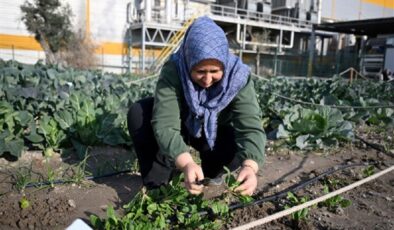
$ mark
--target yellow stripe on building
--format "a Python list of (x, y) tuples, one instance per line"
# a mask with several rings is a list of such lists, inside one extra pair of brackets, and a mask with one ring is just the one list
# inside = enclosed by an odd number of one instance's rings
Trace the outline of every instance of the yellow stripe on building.
[(33, 36), (10, 35), (7, 34), (0, 34), (0, 48), (5, 49), (10, 49), (31, 50), (35, 50), (42, 51), (42, 49), (40, 45), (35, 39)]
[(383, 6), (383, 7), (388, 8), (394, 9), (394, 0), (361, 0), (364, 2), (373, 4)]
[[(34, 36), (18, 35), (0, 34), (0, 49), (30, 50), (37, 51), (43, 51), (39, 43), (35, 40)], [(105, 42), (101, 42), (103, 43), (97, 45), (96, 54), (103, 55), (128, 55), (128, 50), (127, 43)], [(161, 51), (158, 49), (146, 49), (146, 56), (148, 57), (153, 56), (157, 57)], [(132, 56), (138, 57), (141, 53), (141, 48), (132, 48)]]

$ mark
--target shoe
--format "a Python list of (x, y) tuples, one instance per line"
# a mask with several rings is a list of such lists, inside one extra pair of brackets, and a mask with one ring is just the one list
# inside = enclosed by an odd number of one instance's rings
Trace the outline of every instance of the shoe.
[(224, 180), (223, 180), (222, 176), (218, 176), (214, 178), (205, 178), (202, 180), (196, 182), (197, 185), (212, 186), (217, 186), (222, 185)]
[(214, 177), (216, 178), (209, 179), (209, 181), (208, 185), (210, 185), (219, 186), (223, 184), (224, 180), (221, 174), (220, 176)]

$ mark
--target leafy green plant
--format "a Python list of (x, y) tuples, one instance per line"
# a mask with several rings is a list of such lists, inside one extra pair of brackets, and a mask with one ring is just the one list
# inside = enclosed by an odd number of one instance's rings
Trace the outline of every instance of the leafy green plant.
[[(12, 61), (0, 61), (0, 155), (9, 154), (18, 159), (26, 148), (43, 149), (52, 148), (56, 151), (63, 148), (74, 147), (81, 160), (89, 146), (106, 145), (131, 147), (131, 140), (127, 133), (126, 118), (127, 110), (132, 103), (139, 99), (152, 95), (157, 79), (135, 83), (136, 76), (110, 74), (97, 71), (83, 71), (49, 66), (38, 63), (34, 65), (27, 65)], [(393, 125), (393, 112), (392, 108), (368, 109), (367, 106), (393, 105), (394, 97), (394, 85), (365, 80), (355, 81), (351, 85), (339, 78), (335, 77), (329, 80), (320, 80), (316, 79), (298, 80), (275, 78), (265, 81), (255, 79), (255, 86), (263, 113), (264, 125), (268, 130), (276, 130), (281, 138), (287, 140), (290, 146), (305, 149), (335, 146), (341, 141), (350, 139), (352, 127), (347, 122), (362, 122), (375, 126), (383, 127)], [(317, 108), (323, 106), (333, 105), (365, 107), (365, 109), (342, 109), (339, 116), (335, 109)], [(295, 108), (294, 104), (302, 104), (302, 108)], [(309, 105), (310, 103), (322, 105), (318, 106)], [(338, 120), (338, 126), (333, 122)], [(303, 101), (308, 103), (297, 103)]]
[(32, 115), (25, 111), (19, 111), (14, 109), (13, 105), (6, 101), (0, 101), (0, 156), (7, 152), (16, 157), (20, 157), (22, 152), (24, 148), (23, 134), (25, 129), (33, 119)]
[[(136, 195), (128, 204), (124, 206), (125, 215), (122, 217), (118, 217), (115, 212), (112, 206), (107, 209), (107, 218), (102, 219), (95, 215), (90, 216), (91, 223), (95, 229), (170, 229), (216, 229), (220, 228), (223, 222), (228, 215), (228, 205), (222, 201), (218, 200), (204, 200), (201, 195), (196, 196), (189, 194), (187, 190), (181, 185), (182, 176), (178, 176), (166, 186), (162, 186), (157, 189), (147, 191), (143, 190)], [(209, 210), (217, 217), (213, 220), (200, 213)]]
[(373, 165), (370, 165), (364, 169), (363, 172), (364, 177), (368, 177), (374, 174), (375, 168)]
[(20, 206), (21, 209), (25, 209), (29, 207), (30, 207), (30, 202), (24, 195), (20, 200), (19, 202)]
[(228, 168), (224, 166), (224, 169), (226, 173), (225, 178), (225, 182), (227, 186), (228, 190), (228, 195), (230, 195), (236, 197), (241, 203), (245, 204), (253, 202), (254, 199), (250, 196), (246, 195), (243, 195), (238, 192), (235, 191), (235, 189), (242, 183), (238, 181), (237, 181), (235, 177)]
[[(308, 201), (309, 201), (309, 197), (305, 196), (304, 196), (301, 198), (299, 198), (294, 194), (290, 192), (287, 193), (287, 198), (288, 204), (285, 205), (285, 209), (288, 209), (295, 206), (300, 205)], [(292, 219), (296, 221), (299, 221), (307, 219), (309, 212), (309, 208), (305, 208), (298, 211), (292, 213)]]
[(333, 190), (338, 189), (341, 183), (342, 182), (338, 179), (332, 178), (327, 178), (324, 183), (328, 188), (329, 190)]
[(59, 149), (61, 145), (66, 139), (66, 135), (64, 131), (60, 129), (59, 125), (58, 124), (55, 119), (47, 115), (44, 115), (39, 121), (37, 132), (43, 136), (45, 141), (45, 144), (40, 147), (45, 151), (49, 151), (48, 148), (55, 149)]
[(351, 123), (347, 121), (344, 121), (342, 114), (339, 110), (326, 107), (320, 107), (316, 110), (306, 109), (299, 106), (294, 106), (284, 118), (283, 123), (278, 127), (277, 138), (286, 138), (289, 144), (300, 149), (307, 149), (324, 148), (330, 146), (337, 146), (339, 140), (350, 140), (354, 135), (352, 131), (353, 127)]
[(71, 181), (72, 181), (77, 184), (81, 184), (85, 179), (87, 176), (86, 165), (87, 167), (87, 159), (89, 158), (89, 154), (86, 154), (83, 160), (78, 163), (76, 167), (75, 167), (73, 171), (74, 171), (72, 176)]
[[(335, 196), (330, 198), (320, 203), (324, 206), (330, 211), (334, 211), (336, 208), (340, 207), (345, 208), (351, 205), (352, 203), (351, 201), (339, 195), (337, 195)], [(326, 195), (327, 194), (330, 192), (329, 187), (328, 185), (324, 185), (323, 191)]]
[(126, 117), (127, 109), (131, 103), (138, 99), (152, 94), (156, 81), (143, 82), (135, 86), (129, 82), (135, 80), (134, 76), (125, 76), (121, 78), (113, 74), (104, 74), (99, 71), (82, 71), (71, 69), (64, 69), (38, 64), (33, 66), (14, 62), (3, 62), (0, 71), (0, 154), (9, 153), (16, 158), (20, 157), (26, 147), (43, 149), (52, 148), (56, 150), (62, 148), (69, 148), (72, 144), (83, 160), (85, 151), (88, 146), (103, 145), (125, 145), (130, 146), (131, 142), (130, 138), (127, 134)]

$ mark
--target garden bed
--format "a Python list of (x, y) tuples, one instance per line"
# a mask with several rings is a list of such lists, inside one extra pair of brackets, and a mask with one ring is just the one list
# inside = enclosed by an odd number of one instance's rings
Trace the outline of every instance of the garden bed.
[[(78, 162), (70, 156), (66, 157), (56, 154), (47, 161), (40, 152), (31, 151), (25, 154), (16, 162), (11, 162), (1, 159), (0, 192), (0, 229), (63, 229), (70, 224), (77, 218), (83, 219), (86, 223), (90, 223), (89, 216), (95, 214), (101, 217), (106, 217), (106, 209), (109, 205), (113, 206), (118, 213), (122, 214), (122, 206), (130, 201), (135, 194), (142, 188), (138, 173), (128, 173), (92, 180), (84, 180), (79, 184), (74, 183), (60, 184), (29, 188), (20, 191), (16, 190), (17, 175), (21, 175), (28, 170), (32, 172), (30, 180), (48, 177), (48, 167), (54, 169), (56, 177), (65, 179), (70, 171), (76, 172), (74, 167), (71, 171), (71, 166)], [(259, 229), (392, 229), (394, 225), (394, 176), (392, 172), (341, 195), (352, 202), (348, 208), (335, 207), (330, 209), (321, 205), (310, 208), (309, 213), (303, 221), (296, 221), (288, 216), (256, 228)], [(273, 150), (271, 142), (268, 147), (265, 164), (259, 175), (259, 187), (253, 198), (259, 199), (279, 192), (293, 185), (314, 177), (337, 165), (360, 163), (375, 163), (375, 173), (394, 164), (394, 160), (390, 153), (385, 154), (369, 147), (362, 143), (350, 144), (328, 151), (317, 151), (309, 152), (291, 151), (284, 148)], [(103, 175), (114, 170), (120, 170), (133, 167), (131, 153), (122, 149), (103, 147), (104, 148), (93, 148), (85, 166), (86, 174), (97, 174), (98, 168)], [(338, 188), (343, 187), (367, 176), (365, 170), (367, 166), (349, 168), (335, 173), (293, 193), (298, 197), (307, 197), (313, 199), (323, 195), (323, 185), (329, 181), (336, 181)], [(232, 218), (223, 228), (235, 227), (272, 214), (282, 210), (288, 201), (287, 197), (283, 199), (238, 209), (232, 211)], [(204, 192), (207, 199), (219, 195), (225, 188), (221, 186), (206, 187)], [(30, 202), (29, 207), (22, 209), (20, 203), (23, 196)]]

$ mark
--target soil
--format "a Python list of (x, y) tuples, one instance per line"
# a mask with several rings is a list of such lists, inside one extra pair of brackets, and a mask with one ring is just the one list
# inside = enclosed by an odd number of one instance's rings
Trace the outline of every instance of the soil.
[[(29, 181), (48, 180), (48, 174), (66, 181), (68, 177), (77, 180), (78, 171), (76, 165), (84, 166), (80, 160), (74, 158), (72, 154), (56, 154), (47, 160), (40, 151), (28, 151), (16, 163), (0, 158), (0, 229), (64, 229), (72, 223), (75, 219), (79, 218), (90, 224), (89, 215), (94, 214), (105, 217), (106, 208), (110, 205), (120, 212), (123, 205), (127, 203), (142, 187), (139, 175), (136, 171), (92, 180), (85, 180), (81, 183), (68, 183), (26, 188), (18, 191), (18, 183), (22, 183), (24, 177)], [(283, 148), (276, 149), (275, 144), (270, 142), (267, 147), (267, 154), (264, 166), (259, 175), (259, 186), (254, 196), (257, 199), (277, 193), (287, 188), (318, 175), (335, 166), (340, 165), (369, 162), (376, 164), (375, 172), (382, 170), (394, 164), (393, 150), (384, 153), (360, 142), (350, 143), (328, 151), (318, 151), (308, 152), (294, 151)], [(310, 208), (306, 220), (296, 221), (288, 216), (253, 229), (394, 229), (394, 171), (340, 195), (345, 199), (349, 199), (352, 203), (349, 207), (344, 208), (338, 207), (330, 208), (320, 205)], [(124, 149), (105, 147), (91, 149), (85, 167), (86, 175), (102, 175), (115, 171), (134, 168), (132, 153)], [(331, 181), (333, 186), (337, 189), (352, 183), (365, 177), (365, 167), (358, 166), (337, 172), (294, 193), (299, 197), (307, 196), (310, 200), (324, 195), (323, 190), (323, 184)], [(285, 198), (275, 201), (233, 210), (231, 221), (222, 228), (227, 229), (245, 224), (283, 210), (289, 200)], [(382, 140), (387, 140), (387, 135), (393, 136), (391, 132), (378, 135), (362, 131), (358, 134), (364, 139), (382, 145)], [(204, 195), (208, 198), (218, 195), (223, 191), (223, 187), (214, 186), (205, 188)], [(20, 203), (24, 196), (30, 203), (29, 207), (22, 209)]]

